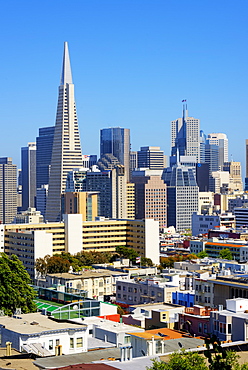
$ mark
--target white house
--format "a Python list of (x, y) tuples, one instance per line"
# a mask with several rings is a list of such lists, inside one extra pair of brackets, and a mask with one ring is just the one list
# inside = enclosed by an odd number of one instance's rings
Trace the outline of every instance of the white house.
[(39, 313), (30, 313), (28, 314), (22, 314), (19, 316), (11, 317), (5, 316), (0, 318), (0, 333), (1, 341), (0, 346), (5, 347), (7, 342), (11, 342), (13, 348), (20, 352), (34, 353), (41, 356), (48, 356), (55, 355), (60, 348), (61, 354), (70, 354), (83, 352), (87, 352), (87, 326), (82, 324), (78, 324), (63, 322), (57, 322)]

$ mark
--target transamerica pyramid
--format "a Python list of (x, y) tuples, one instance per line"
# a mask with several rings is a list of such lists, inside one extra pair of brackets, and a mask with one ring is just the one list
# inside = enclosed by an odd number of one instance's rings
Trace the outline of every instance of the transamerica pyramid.
[(75, 168), (82, 167), (82, 155), (79, 132), (74, 94), (74, 85), (72, 79), (68, 46), (67, 41), (64, 44), (64, 51), (61, 81), (59, 88), (59, 92), (55, 128), (52, 153), (51, 168), (49, 183), (48, 196), (46, 210), (46, 220), (50, 222), (61, 221), (61, 195), (65, 189), (67, 173)]

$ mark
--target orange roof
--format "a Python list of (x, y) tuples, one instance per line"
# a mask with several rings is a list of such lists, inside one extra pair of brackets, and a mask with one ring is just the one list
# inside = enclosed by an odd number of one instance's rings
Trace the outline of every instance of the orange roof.
[[(142, 338), (146, 340), (151, 340), (153, 336), (154, 340), (162, 339), (166, 340), (173, 339), (179, 339), (183, 337), (185, 335), (174, 330), (167, 328), (161, 328), (159, 329), (147, 330), (147, 331), (139, 333), (140, 332), (129, 333), (127, 333), (136, 337)], [(162, 336), (157, 333), (160, 333), (166, 336)]]
[(220, 243), (216, 242), (207, 242), (205, 246), (205, 247), (209, 245), (225, 246), (230, 247), (241, 248), (239, 247), (247, 246), (247, 244), (243, 243), (245, 244), (226, 243), (218, 242)]

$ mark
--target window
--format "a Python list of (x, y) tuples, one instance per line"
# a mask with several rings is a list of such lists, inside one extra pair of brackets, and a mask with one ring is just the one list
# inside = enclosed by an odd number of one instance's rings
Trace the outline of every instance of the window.
[(49, 350), (53, 350), (53, 340), (49, 340)]
[(156, 340), (156, 353), (159, 354), (157, 353), (162, 353), (162, 343), (159, 339), (157, 342)]
[(206, 335), (207, 331), (207, 325), (208, 324), (204, 323), (204, 332)]
[(232, 334), (232, 324), (228, 324), (228, 334)]
[(58, 339), (56, 339), (56, 345), (57, 347), (60, 343), (60, 340)]
[(202, 333), (202, 323), (199, 323), (198, 326), (198, 332), (201, 333)]
[(84, 338), (80, 337), (76, 339), (76, 347), (78, 348), (83, 347), (83, 339)]
[(74, 348), (74, 338), (70, 338), (70, 347), (71, 349)]

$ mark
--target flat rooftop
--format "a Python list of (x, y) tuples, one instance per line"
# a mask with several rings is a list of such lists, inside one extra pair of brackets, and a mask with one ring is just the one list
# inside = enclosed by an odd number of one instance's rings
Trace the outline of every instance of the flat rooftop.
[(127, 273), (123, 272), (109, 270), (103, 269), (105, 270), (97, 269), (95, 270), (90, 270), (84, 271), (80, 273), (61, 273), (47, 274), (48, 277), (62, 278), (68, 280), (75, 280), (83, 278), (95, 278), (100, 277), (119, 276), (123, 276), (121, 275), (127, 276)]
[(144, 331), (146, 332), (140, 333), (130, 332), (129, 334), (136, 337), (147, 340), (152, 340), (153, 338), (156, 340), (160, 339), (161, 340), (180, 339), (186, 336), (185, 335), (185, 334), (177, 332), (177, 331), (167, 328), (158, 328), (160, 329), (148, 330)]
[(32, 334), (44, 332), (44, 331), (63, 330), (70, 329), (68, 328), (86, 330), (87, 326), (83, 324), (75, 324), (71, 322), (70, 323), (66, 322), (58, 322), (53, 320), (46, 316), (39, 313), (30, 313), (28, 314), (24, 314), (18, 315), (18, 318), (11, 317), (7, 316), (0, 317), (0, 325), (6, 326), (6, 329), (22, 334)]

